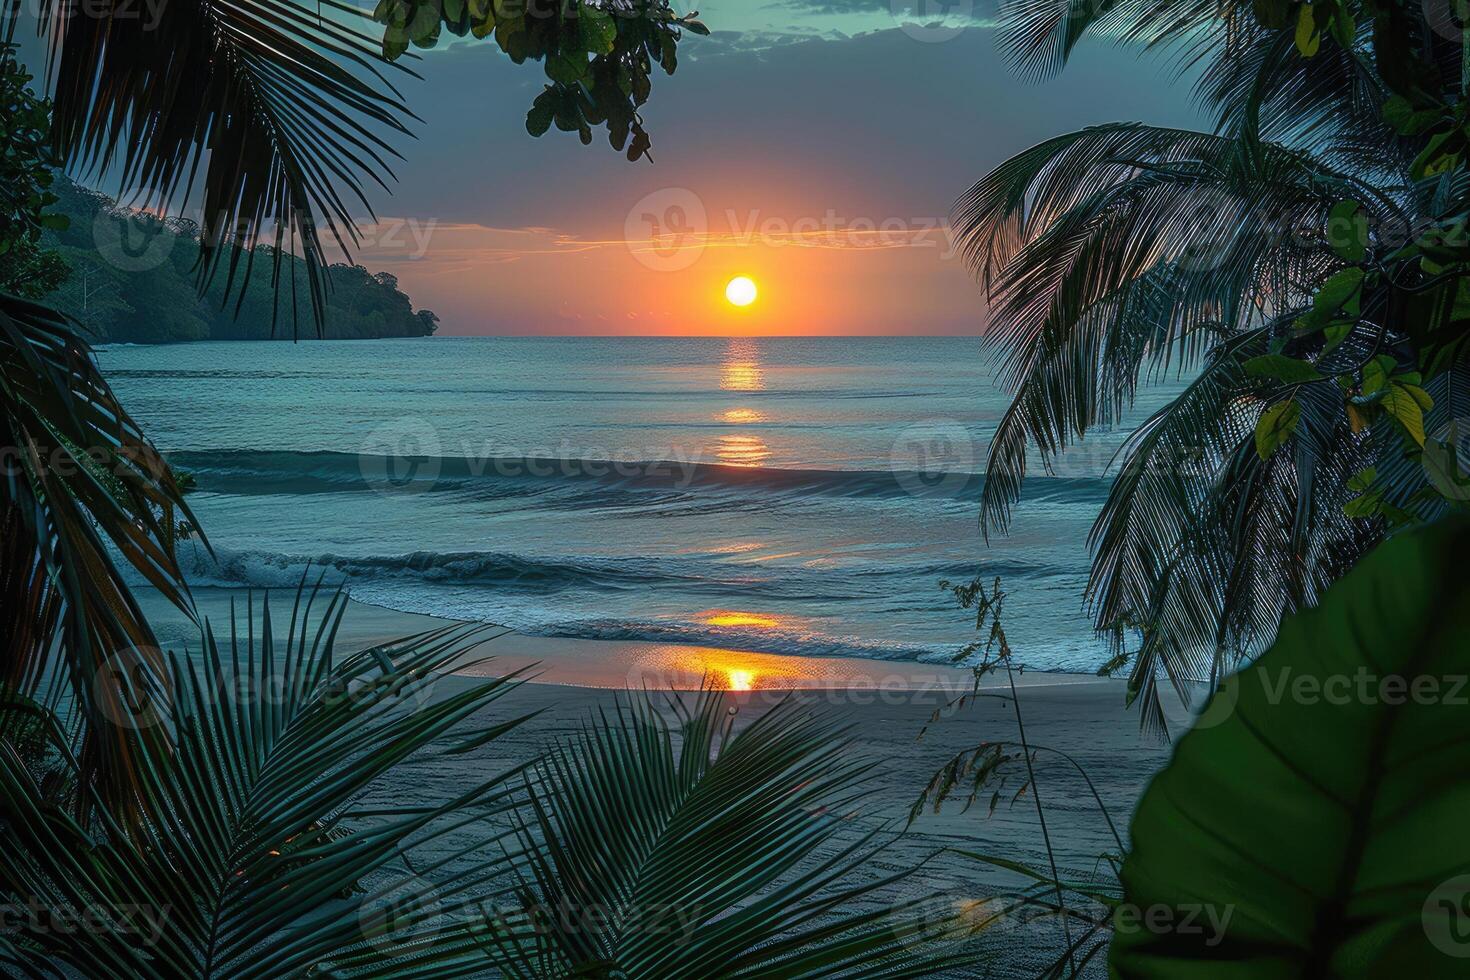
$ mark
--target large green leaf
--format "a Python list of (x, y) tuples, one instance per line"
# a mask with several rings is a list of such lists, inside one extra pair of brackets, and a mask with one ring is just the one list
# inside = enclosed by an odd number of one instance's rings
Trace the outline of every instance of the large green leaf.
[(1223, 929), (1146, 928), (1136, 915), (1115, 937), (1110, 963), (1124, 978), (1465, 977), (1470, 962), (1470, 837), (1463, 832), (1470, 807), (1470, 772), (1464, 750), (1470, 739), (1470, 583), (1462, 569), (1470, 544), (1470, 521), (1429, 527), (1388, 541), (1327, 592), (1319, 608), (1287, 619), (1276, 644), (1251, 667), (1226, 682), (1147, 791), (1132, 822), (1133, 847), (1122, 870), (1126, 909), (1157, 912), (1155, 922), (1180, 923), (1185, 910), (1211, 910)]

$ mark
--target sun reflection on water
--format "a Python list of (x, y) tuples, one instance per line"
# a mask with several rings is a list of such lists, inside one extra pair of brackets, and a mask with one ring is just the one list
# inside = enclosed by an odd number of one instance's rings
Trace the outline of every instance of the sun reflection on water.
[(720, 387), (725, 390), (742, 391), (762, 390), (765, 386), (762, 368), (758, 358), (759, 353), (755, 342), (748, 338), (731, 338), (725, 352), (721, 370)]
[(748, 612), (720, 610), (705, 614), (702, 619), (706, 625), (737, 627), (776, 627), (782, 624), (777, 617)]
[(722, 435), (715, 449), (716, 458), (721, 463), (735, 466), (758, 467), (772, 455), (770, 449), (759, 436), (743, 435)]

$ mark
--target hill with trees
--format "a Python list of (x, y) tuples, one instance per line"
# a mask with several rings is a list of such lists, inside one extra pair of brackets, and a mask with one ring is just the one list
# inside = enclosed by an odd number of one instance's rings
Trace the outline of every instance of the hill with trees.
[[(163, 219), (121, 205), (110, 197), (58, 176), (50, 189), (58, 199), (53, 212), (67, 217), (66, 228), (49, 228), (39, 244), (49, 263), (65, 265), (65, 273), (46, 300), (81, 323), (94, 342), (159, 343), (199, 340), (254, 340), (315, 334), (304, 262), (293, 254), (280, 256), (278, 289), (271, 272), (277, 257), (272, 245), (258, 245), (251, 251), (252, 271), (242, 297), (237, 280), (226, 301), (227, 268), (221, 267), (202, 297), (195, 288), (200, 245), (198, 224), (182, 218)], [(330, 286), (322, 334), (329, 339), (363, 339), (432, 335), (439, 319), (430, 310), (416, 310), (392, 274), (336, 263), (326, 270)]]

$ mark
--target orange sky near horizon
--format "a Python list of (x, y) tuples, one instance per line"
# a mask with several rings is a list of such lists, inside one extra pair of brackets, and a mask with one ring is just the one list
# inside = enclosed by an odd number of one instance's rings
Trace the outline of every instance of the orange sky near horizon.
[[(766, 231), (718, 228), (676, 238), (652, 236), (583, 238), (548, 228), (502, 228), (439, 224), (392, 229), (395, 219), (383, 219), (367, 236), (356, 262), (394, 273), (410, 297), (434, 296), (447, 335), (508, 334), (539, 335), (597, 334), (758, 336), (944, 333), (977, 334), (984, 320), (980, 291), (951, 247), (948, 230), (936, 222), (892, 221), (886, 229), (838, 226), (813, 230), (793, 221), (767, 219)], [(760, 288), (757, 300), (747, 307), (732, 306), (723, 295), (729, 279), (741, 275), (750, 276)]]

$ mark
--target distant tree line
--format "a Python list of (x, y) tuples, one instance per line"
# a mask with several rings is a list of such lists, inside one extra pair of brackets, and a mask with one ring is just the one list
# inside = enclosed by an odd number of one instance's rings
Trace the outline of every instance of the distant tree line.
[[(315, 335), (304, 264), (297, 256), (281, 256), (278, 289), (271, 272), (277, 257), (274, 247), (262, 244), (253, 250), (254, 267), (241, 297), (238, 280), (226, 301), (227, 268), (222, 267), (202, 297), (196, 290), (196, 265), (199, 254), (199, 226), (184, 218), (163, 219), (121, 205), (110, 197), (58, 176), (50, 188), (58, 200), (53, 211), (68, 218), (65, 228), (49, 228), (42, 234), (37, 255), (27, 263), (44, 262), (50, 271), (47, 301), (79, 322), (94, 342), (160, 343), (195, 340), (250, 339)], [(328, 269), (330, 288), (323, 330), (328, 339), (354, 339), (432, 335), (439, 320), (429, 309), (416, 310), (392, 274), (336, 263)]]

